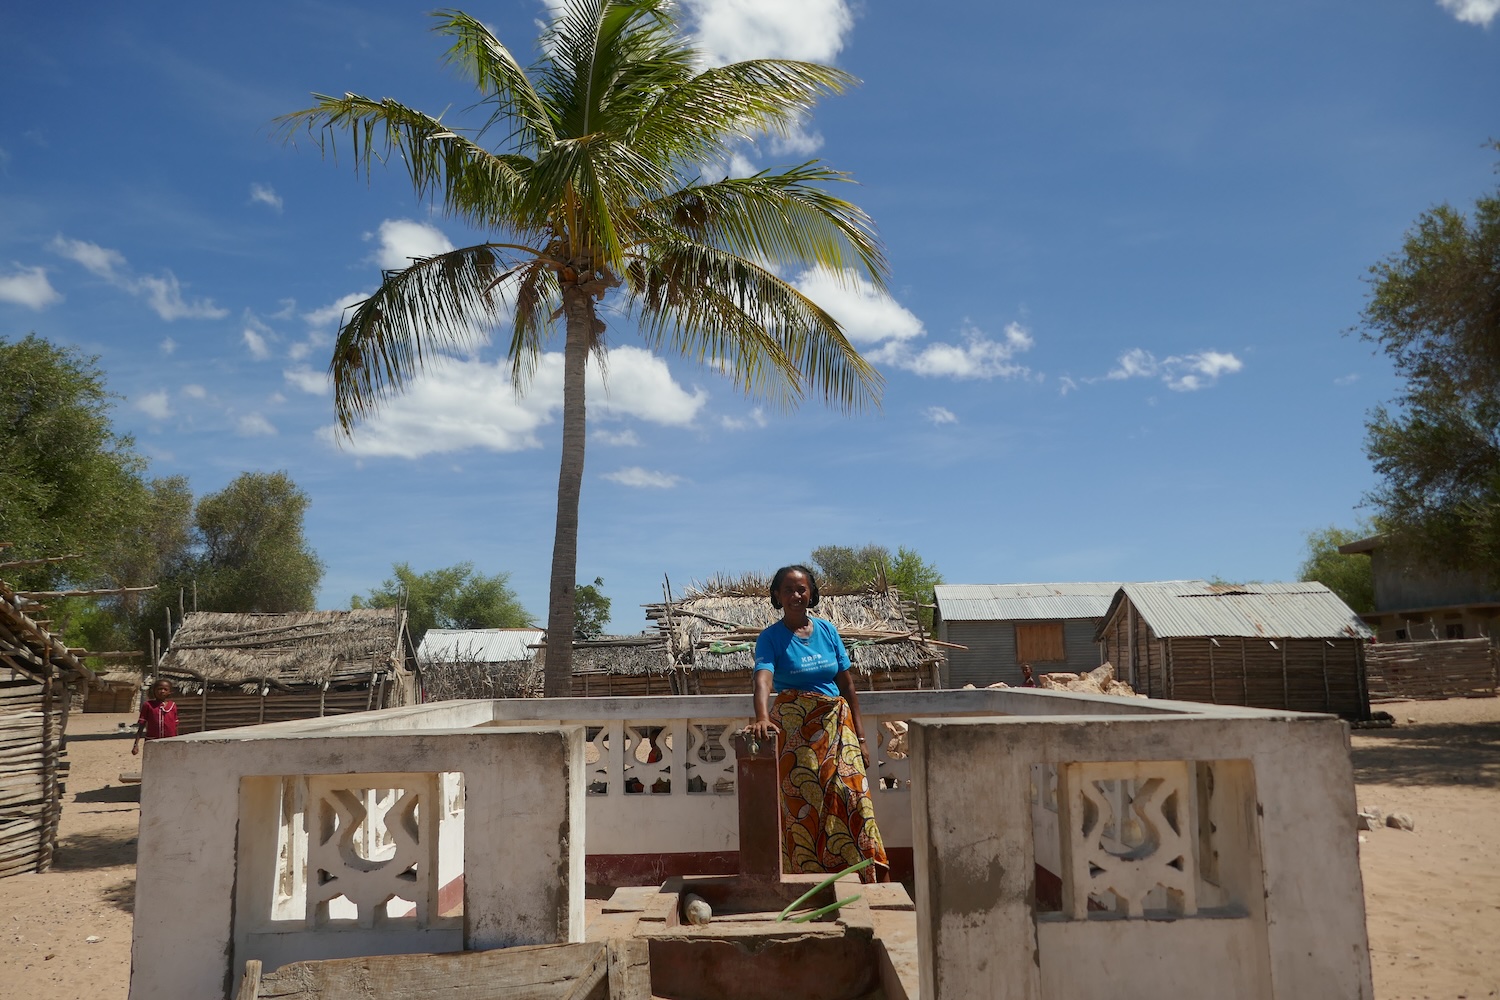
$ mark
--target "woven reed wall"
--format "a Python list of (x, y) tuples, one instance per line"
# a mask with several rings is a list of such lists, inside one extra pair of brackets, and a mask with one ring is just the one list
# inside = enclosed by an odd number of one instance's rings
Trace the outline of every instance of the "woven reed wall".
[(1452, 697), (1494, 696), (1500, 688), (1500, 653), (1487, 638), (1475, 639), (1379, 643), (1373, 644), (1366, 650), (1371, 698), (1406, 699), (1438, 699)]

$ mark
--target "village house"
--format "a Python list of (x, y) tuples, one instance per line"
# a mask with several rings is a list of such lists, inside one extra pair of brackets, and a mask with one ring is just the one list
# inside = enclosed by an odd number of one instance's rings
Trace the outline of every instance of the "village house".
[(1383, 642), (1496, 638), (1496, 625), (1500, 623), (1500, 587), (1479, 572), (1456, 570), (1431, 564), (1419, 555), (1391, 545), (1386, 535), (1375, 535), (1339, 546), (1339, 553), (1370, 557), (1375, 597), (1375, 610), (1361, 616)]
[(1147, 697), (1337, 714), (1354, 720), (1370, 717), (1365, 672), (1365, 646), (1372, 633), (1351, 609), (1320, 583), (1212, 584), (1200, 580), (1125, 584), (1116, 592), (1097, 634), (1104, 658), (1114, 665), (1118, 675)]
[(279, 721), (310, 718), (412, 704), (419, 700), (418, 676), (404, 611), (396, 609), (361, 609), (353, 610), (274, 613), (189, 612), (159, 663), (154, 676), (171, 681), (177, 690), (181, 734)]
[(982, 688), (1000, 682), (1016, 687), (1024, 683), (1020, 664), (1029, 663), (1036, 674), (1058, 671), (1084, 673), (1101, 665), (1101, 654), (1094, 636), (1120, 583), (1048, 583), (1044, 584), (939, 585), (934, 588), (934, 631), (938, 639), (967, 648), (948, 650), (944, 687), (962, 687), (968, 683)]

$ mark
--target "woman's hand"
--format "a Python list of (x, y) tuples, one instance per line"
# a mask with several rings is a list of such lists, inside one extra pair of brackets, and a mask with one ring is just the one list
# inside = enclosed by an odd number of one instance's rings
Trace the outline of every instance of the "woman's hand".
[(767, 717), (753, 722), (743, 731), (759, 739), (769, 739), (773, 733), (779, 733), (779, 728)]

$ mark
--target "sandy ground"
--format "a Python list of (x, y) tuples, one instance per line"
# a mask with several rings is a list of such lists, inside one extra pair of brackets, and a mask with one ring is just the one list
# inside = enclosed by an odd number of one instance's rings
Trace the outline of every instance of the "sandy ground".
[[(1398, 720), (1394, 729), (1356, 731), (1352, 743), (1360, 805), (1409, 814), (1416, 828), (1409, 832), (1385, 828), (1365, 833), (1360, 847), (1377, 1000), (1441, 1000), (1500, 996), (1500, 867), (1491, 849), (1500, 826), (1500, 699), (1381, 704)], [(118, 775), (135, 769), (129, 735), (116, 728), (133, 715), (74, 715), (69, 723), (71, 764), (56, 868), (44, 874), (19, 876), (0, 881), (0, 995), (31, 1000), (126, 1000), (129, 976), (138, 786), (121, 786)]]

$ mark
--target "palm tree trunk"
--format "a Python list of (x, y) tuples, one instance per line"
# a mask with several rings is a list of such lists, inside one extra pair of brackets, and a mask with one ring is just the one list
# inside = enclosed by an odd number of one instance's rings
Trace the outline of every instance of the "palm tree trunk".
[(557, 496), (556, 524), (550, 583), (543, 693), (545, 697), (563, 697), (571, 694), (579, 510), (585, 451), (586, 429), (585, 376), (595, 320), (592, 298), (575, 285), (563, 286), (563, 304), (566, 327), (564, 361), (562, 446)]

